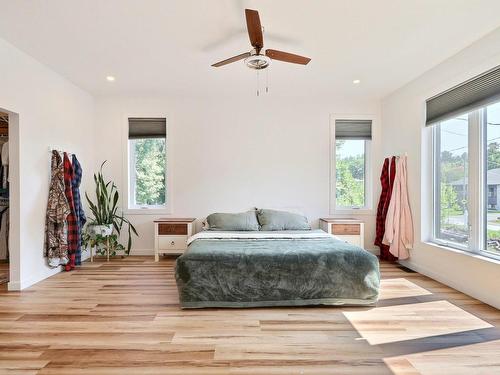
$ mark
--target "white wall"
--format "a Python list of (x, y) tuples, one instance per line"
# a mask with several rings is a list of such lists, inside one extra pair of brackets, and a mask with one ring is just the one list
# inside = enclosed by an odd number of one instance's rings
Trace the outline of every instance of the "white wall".
[[(84, 170), (83, 188), (90, 185), (89, 171), (94, 169), (94, 151), (93, 147), (94, 129), (94, 106), (92, 97), (71, 83), (4, 41), (0, 39), (0, 108), (16, 113), (11, 117), (10, 138), (12, 199), (11, 200), (11, 260), (13, 264), (9, 289), (18, 289), (27, 287), (59, 271), (48, 267), (43, 256), (45, 214), (50, 176), (50, 161), (49, 146), (56, 146), (77, 154)], [(16, 137), (19, 142), (19, 148), (15, 147)]]
[(409, 160), (409, 190), (414, 219), (416, 226), (416, 242), (409, 261), (404, 263), (409, 267), (494, 306), (500, 309), (500, 294), (497, 289), (500, 284), (500, 263), (427, 244), (430, 232), (430, 160), (430, 129), (424, 129), (424, 108), (426, 99), (495, 66), (500, 65), (500, 28), (494, 32), (429, 71), (383, 100), (382, 107), (382, 147), (384, 155), (396, 154), (407, 152)]
[[(331, 113), (352, 114), (374, 114), (379, 117), (379, 107), (377, 103), (367, 103), (339, 98), (324, 99), (300, 98), (296, 97), (278, 98), (271, 94), (257, 97), (251, 87), (246, 97), (231, 98), (215, 95), (211, 97), (184, 97), (180, 94), (172, 97), (152, 97), (148, 98), (116, 97), (99, 98), (96, 103), (97, 127), (100, 133), (97, 145), (99, 160), (108, 160), (107, 177), (114, 179), (121, 191), (125, 191), (124, 174), (122, 168), (122, 155), (127, 152), (121, 136), (127, 115), (149, 116), (166, 112), (170, 148), (168, 156), (172, 180), (172, 216), (204, 218), (209, 213), (219, 211), (232, 212), (246, 210), (251, 207), (300, 208), (317, 227), (319, 217), (329, 216), (329, 118)], [(159, 216), (139, 215), (129, 215), (131, 220), (140, 232), (140, 238), (136, 239), (133, 246), (133, 253), (152, 254), (153, 244), (153, 220)], [(374, 215), (361, 215), (366, 222), (366, 246), (371, 246), (374, 234)], [(373, 149), (377, 157), (379, 136), (376, 129)]]

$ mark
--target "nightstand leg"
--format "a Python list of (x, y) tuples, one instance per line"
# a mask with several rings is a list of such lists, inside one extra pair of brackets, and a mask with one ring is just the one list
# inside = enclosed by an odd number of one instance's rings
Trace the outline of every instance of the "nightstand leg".
[(155, 249), (155, 262), (159, 262), (159, 254), (158, 249)]

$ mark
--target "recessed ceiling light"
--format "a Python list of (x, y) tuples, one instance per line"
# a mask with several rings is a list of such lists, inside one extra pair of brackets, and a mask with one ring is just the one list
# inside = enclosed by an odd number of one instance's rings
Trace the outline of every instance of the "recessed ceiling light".
[(110, 82), (111, 82), (115, 81), (115, 77), (113, 76), (106, 76), (106, 80)]
[(354, 81), (353, 79), (353, 84), (359, 84), (361, 81), (359, 79), (355, 79)]

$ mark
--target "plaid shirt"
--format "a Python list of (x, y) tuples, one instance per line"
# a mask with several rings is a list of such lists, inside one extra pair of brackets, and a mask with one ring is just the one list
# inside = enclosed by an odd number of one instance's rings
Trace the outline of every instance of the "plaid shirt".
[(374, 244), (380, 248), (380, 259), (385, 260), (394, 261), (398, 259), (389, 252), (389, 246), (382, 243), (385, 232), (385, 223), (388, 209), (392, 194), (396, 168), (396, 158), (393, 156), (390, 161), (387, 157), (384, 162), (380, 178), (382, 189), (377, 209), (376, 228), (376, 236)]
[(67, 217), (67, 232), (68, 252), (70, 263), (66, 266), (66, 270), (68, 271), (75, 266), (75, 255), (78, 243), (78, 227), (77, 220), (75, 214), (75, 208), (73, 196), (72, 184), (73, 172), (73, 168), (66, 152), (64, 154), (64, 172), (65, 194), (69, 204), (70, 208), (70, 213)]
[(75, 257), (75, 265), (81, 265), (82, 238), (82, 233), (83, 227), (86, 222), (86, 217), (82, 206), (79, 188), (81, 183), (82, 175), (82, 169), (80, 164), (75, 154), (72, 158), (73, 175), (72, 182), (72, 189), (74, 205), (75, 213), (77, 224), (77, 243)]

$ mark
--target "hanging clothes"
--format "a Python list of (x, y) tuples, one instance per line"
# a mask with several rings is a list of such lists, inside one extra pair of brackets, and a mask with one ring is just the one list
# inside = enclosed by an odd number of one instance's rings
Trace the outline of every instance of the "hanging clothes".
[(70, 212), (70, 207), (65, 194), (64, 171), (63, 163), (58, 151), (52, 151), (51, 168), (51, 178), (46, 215), (45, 232), (45, 243), (44, 248), (45, 254), (48, 258), (49, 266), (56, 267), (60, 265), (64, 265), (68, 263), (68, 250), (67, 235), (65, 229), (66, 219)]
[(72, 186), (73, 172), (73, 168), (71, 163), (66, 152), (64, 152), (64, 177), (65, 195), (70, 207), (70, 212), (67, 217), (66, 221), (67, 227), (67, 235), (68, 251), (69, 263), (65, 267), (66, 271), (70, 271), (70, 270), (75, 268), (75, 257), (77, 245), (78, 234), (78, 230), (77, 219), (76, 219), (74, 202)]
[(2, 188), (4, 189), (8, 189), (9, 173), (9, 145), (8, 141), (2, 145), (1, 152), (2, 174)]
[(80, 191), (79, 190), (81, 182), (82, 176), (82, 169), (80, 164), (75, 154), (72, 158), (73, 175), (72, 182), (72, 189), (74, 204), (75, 213), (77, 225), (77, 234), (75, 258), (75, 265), (81, 265), (82, 236), (83, 227), (86, 222), (86, 218), (81, 201)]
[(413, 231), (414, 231), (408, 195), (407, 178), (407, 155), (399, 157), (397, 161), (393, 192), (387, 214), (385, 225), (385, 233), (383, 242), (390, 245), (389, 250), (391, 254), (400, 259), (406, 259), (410, 257), (409, 250), (413, 248), (414, 236)]
[[(0, 138), (0, 188), (4, 187), (3, 186), (4, 176), (6, 171), (4, 171), (4, 164), (2, 158), (2, 151), (1, 153), (4, 144), (9, 141), (6, 139)], [(7, 153), (7, 159), (8, 157), (8, 151)], [(8, 164), (8, 161), (7, 162)]]
[(394, 261), (398, 259), (389, 252), (389, 246), (383, 243), (383, 240), (386, 228), (385, 227), (385, 223), (392, 194), (396, 171), (396, 157), (385, 158), (380, 178), (382, 188), (377, 209), (376, 226), (376, 236), (374, 244), (380, 248), (380, 259), (383, 260)]
[(9, 206), (0, 206), (0, 260), (5, 260), (9, 258), (9, 237), (8, 239), (9, 231)]

